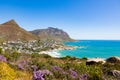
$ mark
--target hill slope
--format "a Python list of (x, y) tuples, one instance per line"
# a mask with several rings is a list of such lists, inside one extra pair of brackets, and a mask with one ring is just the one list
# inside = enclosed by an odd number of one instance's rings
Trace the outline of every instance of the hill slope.
[(34, 35), (28, 32), (20, 27), (19, 26), (14, 20), (11, 20), (7, 22), (0, 25), (0, 38), (4, 40), (11, 41), (21, 40), (25, 40), (25, 41), (37, 39), (38, 38)]
[(44, 40), (45, 39), (51, 39), (59, 41), (73, 41), (73, 39), (71, 39), (67, 33), (60, 29), (56, 28), (49, 27), (46, 29), (39, 29), (31, 31), (29, 31), (33, 34), (38, 36), (39, 38)]

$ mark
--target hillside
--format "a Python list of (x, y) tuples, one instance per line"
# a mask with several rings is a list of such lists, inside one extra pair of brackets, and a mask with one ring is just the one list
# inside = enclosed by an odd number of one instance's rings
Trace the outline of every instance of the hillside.
[(51, 39), (59, 41), (73, 41), (73, 39), (71, 39), (67, 33), (60, 29), (51, 27), (46, 28), (48, 29), (38, 29), (31, 31), (29, 31), (33, 34), (38, 36), (39, 38), (44, 40), (45, 39)]
[(0, 25), (0, 39), (4, 40), (7, 41), (5, 40), (10, 41), (22, 40), (25, 41), (23, 40), (27, 41), (36, 39), (38, 38), (34, 35), (28, 32), (20, 27), (19, 26), (14, 20), (11, 20), (7, 22)]

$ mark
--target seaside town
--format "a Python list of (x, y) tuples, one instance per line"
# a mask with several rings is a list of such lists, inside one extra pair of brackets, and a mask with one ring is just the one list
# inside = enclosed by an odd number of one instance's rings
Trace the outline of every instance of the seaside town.
[(19, 41), (9, 41), (3, 42), (0, 44), (0, 48), (4, 51), (9, 51), (11, 53), (15, 51), (15, 50), (20, 53), (26, 53), (30, 54), (35, 53), (41, 53), (42, 51), (46, 51), (57, 50), (55, 49), (60, 50), (72, 50), (78, 48), (78, 46), (67, 46), (65, 45), (61, 42), (53, 40), (43, 40), (45, 41), (41, 40), (35, 40), (27, 41), (23, 41), (17, 40)]

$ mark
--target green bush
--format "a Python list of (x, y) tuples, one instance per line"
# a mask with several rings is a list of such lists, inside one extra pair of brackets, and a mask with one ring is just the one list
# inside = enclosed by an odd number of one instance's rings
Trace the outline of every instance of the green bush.
[(2, 48), (0, 48), (0, 54), (4, 53), (3, 52)]
[(64, 57), (59, 58), (61, 59), (65, 59), (74, 60), (78, 59), (76, 57), (66, 56)]
[(43, 54), (33, 53), (31, 55), (32, 58), (38, 58), (36, 57), (43, 58), (51, 58), (51, 56), (47, 54)]
[(51, 58), (51, 56), (47, 54), (40, 54), (40, 56), (42, 56), (44, 58)]
[(89, 76), (89, 80), (103, 80), (102, 75), (102, 71), (100, 67), (96, 66), (89, 66), (88, 69), (89, 69), (88, 72)]
[(8, 60), (9, 61), (14, 61), (18, 60), (21, 55), (21, 54), (16, 51), (12, 52), (14, 53), (5, 53), (4, 55)]
[(88, 58), (87, 57), (83, 57), (82, 59), (87, 60)]
[(32, 53), (31, 56), (33, 58), (39, 57), (41, 56), (37, 53)]
[(85, 64), (87, 63), (83, 62), (79, 64), (77, 63), (71, 63), (73, 64), (69, 63), (68, 63), (63, 66), (66, 66), (65, 69), (73, 68), (74, 70), (78, 72), (78, 74), (85, 74), (89, 75), (89, 79), (92, 80), (103, 80), (102, 77), (102, 72), (101, 67), (95, 65), (89, 66)]

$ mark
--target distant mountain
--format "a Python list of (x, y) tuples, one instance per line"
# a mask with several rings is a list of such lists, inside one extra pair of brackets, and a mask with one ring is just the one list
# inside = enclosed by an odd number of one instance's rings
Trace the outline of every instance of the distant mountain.
[(60, 29), (51, 27), (46, 28), (48, 29), (38, 29), (31, 31), (29, 31), (33, 34), (38, 36), (39, 38), (44, 40), (45, 39), (51, 39), (59, 41), (73, 41), (73, 39), (71, 39), (67, 33)]
[(6, 41), (14, 41), (19, 40), (26, 41), (39, 39), (42, 40), (50, 39), (60, 41), (72, 41), (74, 40), (70, 38), (68, 34), (64, 31), (60, 29), (51, 27), (49, 27), (46, 29), (37, 29), (29, 32), (21, 28), (14, 20), (11, 20), (5, 23), (1, 24), (0, 25), (0, 42), (1, 40)]
[(36, 39), (38, 38), (34, 35), (28, 32), (20, 27), (19, 26), (14, 20), (11, 20), (7, 22), (0, 25), (0, 39), (1, 39), (9, 41), (23, 40), (27, 41), (30, 40), (32, 40)]

